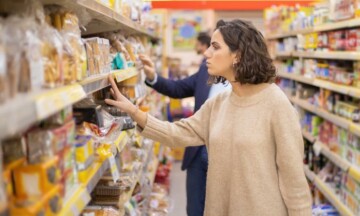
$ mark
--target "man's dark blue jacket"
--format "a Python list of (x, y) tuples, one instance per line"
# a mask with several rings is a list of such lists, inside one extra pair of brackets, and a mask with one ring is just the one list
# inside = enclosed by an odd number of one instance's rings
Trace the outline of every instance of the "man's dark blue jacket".
[[(175, 81), (166, 79), (158, 75), (157, 82), (151, 87), (147, 82), (146, 84), (154, 89), (160, 93), (168, 96), (172, 98), (178, 98), (195, 97), (195, 103), (194, 112), (196, 112), (203, 104), (207, 99), (209, 95), (210, 87), (207, 83), (209, 76), (207, 70), (205, 59), (204, 58), (198, 72), (184, 79)], [(182, 166), (182, 170), (187, 169), (196, 155), (200, 148), (204, 148), (206, 146), (199, 146), (195, 147), (187, 147), (184, 156)]]

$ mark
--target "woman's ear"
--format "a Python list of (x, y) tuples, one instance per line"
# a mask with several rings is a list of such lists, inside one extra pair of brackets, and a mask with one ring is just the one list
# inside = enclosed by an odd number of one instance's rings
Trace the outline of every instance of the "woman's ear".
[(230, 54), (232, 55), (231, 56), (233, 64), (233, 65), (238, 64), (240, 61), (240, 55), (238, 53), (234, 52)]

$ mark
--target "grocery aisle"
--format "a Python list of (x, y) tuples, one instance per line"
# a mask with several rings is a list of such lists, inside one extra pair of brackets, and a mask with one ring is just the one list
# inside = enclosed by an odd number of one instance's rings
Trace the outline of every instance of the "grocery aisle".
[(186, 214), (186, 184), (185, 186), (186, 180), (186, 172), (181, 170), (181, 162), (176, 162), (173, 164), (173, 168), (170, 175), (171, 186), (170, 189), (170, 197), (173, 202), (173, 209), (169, 216), (185, 216)]

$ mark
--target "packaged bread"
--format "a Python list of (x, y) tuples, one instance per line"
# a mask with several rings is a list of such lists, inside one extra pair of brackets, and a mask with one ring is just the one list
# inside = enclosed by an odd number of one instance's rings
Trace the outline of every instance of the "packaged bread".
[(63, 60), (66, 65), (66, 66), (63, 71), (64, 75), (64, 80), (65, 84), (69, 84), (74, 82), (78, 80), (78, 78), (81, 79), (82, 70), (81, 66), (80, 57), (82, 50), (82, 45), (83, 45), (80, 37), (72, 32), (63, 32), (64, 46)]
[(101, 49), (102, 39), (98, 37), (93, 37), (95, 38), (91, 38), (85, 39), (86, 43), (91, 47), (92, 60), (94, 64), (94, 73), (97, 74), (101, 73), (102, 65), (103, 65), (102, 60), (101, 53), (102, 55)]
[(95, 67), (94, 57), (92, 47), (90, 43), (85, 40), (84, 42), (85, 46), (86, 53), (87, 59), (87, 71), (89, 72), (87, 72), (89, 76), (96, 74)]
[(8, 97), (14, 97), (18, 92), (18, 87), (20, 70), (21, 52), (23, 46), (22, 45), (23, 40), (21, 39), (22, 35), (21, 28), (19, 28), (21, 21), (19, 17), (14, 16), (7, 19), (4, 23), (3, 34), (4, 44), (6, 44), (6, 62), (7, 72), (6, 77), (7, 75), (8, 91)]
[(23, 49), (24, 49), (21, 57), (22, 61), (21, 62), (20, 76), (19, 85), (19, 91), (22, 92), (28, 92), (28, 91), (41, 88), (44, 84), (44, 66), (42, 58), (42, 49), (43, 43), (39, 36), (39, 31), (43, 26), (28, 18), (24, 23), (24, 35), (23, 39), (25, 42)]
[(62, 64), (63, 62), (63, 40), (61, 36), (58, 31), (48, 26), (47, 27), (43, 26), (41, 34), (41, 38), (43, 42), (42, 47), (42, 58), (44, 66), (44, 78), (46, 87), (53, 87), (61, 85), (64, 83)]
[[(7, 80), (7, 62), (5, 50), (5, 45), (1, 36), (0, 39), (0, 104), (4, 103), (5, 101), (9, 96), (9, 88)], [(0, 29), (2, 29), (2, 24), (0, 20)]]

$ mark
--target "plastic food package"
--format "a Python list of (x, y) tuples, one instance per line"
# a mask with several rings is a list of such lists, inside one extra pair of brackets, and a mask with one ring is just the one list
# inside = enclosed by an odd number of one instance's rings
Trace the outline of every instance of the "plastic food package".
[(24, 152), (25, 142), (24, 137), (19, 137), (16, 137), (8, 139), (2, 141), (2, 145), (3, 159), (4, 164), (9, 164), (24, 157), (25, 156)]
[(52, 28), (44, 26), (41, 32), (41, 38), (43, 42), (42, 53), (43, 58), (44, 68), (45, 83), (46, 87), (54, 87), (62, 85), (64, 80), (63, 75), (62, 67), (63, 53), (63, 40), (59, 32)]
[[(9, 87), (7, 79), (7, 61), (5, 49), (5, 45), (3, 37), (0, 37), (0, 104), (4, 102), (9, 96)], [(0, 19), (0, 28), (2, 32), (3, 30), (3, 21), (4, 20)]]
[(88, 160), (89, 158), (94, 157), (94, 143), (91, 137), (92, 136), (78, 136), (76, 137), (75, 150), (75, 160), (77, 164), (78, 170), (83, 170), (89, 167)]
[[(18, 63), (21, 62), (21, 58), (22, 44), (18, 42), (24, 42), (21, 38), (22, 35), (21, 28), (17, 26), (20, 24), (20, 17), (10, 17), (4, 24), (4, 43), (6, 44), (7, 66), (7, 78), (8, 78), (7, 82), (9, 86), (9, 97), (13, 97), (17, 94), (19, 81), (20, 71), (21, 65)], [(17, 27), (15, 29), (13, 24)]]
[(88, 206), (82, 213), (83, 216), (120, 216), (119, 210), (117, 210), (112, 207), (108, 207), (92, 206)]
[[(3, 213), (7, 207), (8, 200), (7, 199), (9, 198), (7, 198), (3, 180), (3, 178), (1, 178), (0, 181), (0, 213)], [(0, 173), (4, 174), (3, 173), (3, 165), (1, 162), (0, 167)], [(0, 160), (2, 161), (3, 157), (2, 159), (3, 154), (0, 148)], [(1, 142), (0, 145), (2, 144)]]
[(334, 21), (338, 21), (342, 20), (349, 19), (353, 18), (355, 15), (355, 10), (356, 8), (355, 1), (351, 0), (350, 1), (346, 0), (331, 0), (329, 1), (330, 5), (330, 12), (329, 16), (330, 20)]
[[(101, 58), (101, 49), (100, 47), (101, 43), (102, 43), (100, 38), (88, 38), (90, 39), (85, 39), (87, 46), (87, 55), (88, 57), (90, 74), (100, 74), (101, 72), (101, 65), (102, 67)], [(90, 64), (91, 60), (93, 62), (94, 68), (93, 70), (92, 67)]]
[(123, 0), (122, 3), (122, 9), (121, 14), (125, 17), (129, 19), (131, 18), (132, 9), (131, 11), (132, 1), (130, 0)]
[(44, 129), (38, 129), (34, 131), (28, 133), (27, 138), (27, 148), (28, 162), (32, 164), (41, 162), (46, 160), (52, 157), (71, 143), (73, 142), (75, 133), (75, 122), (72, 120), (63, 125), (59, 127)]

